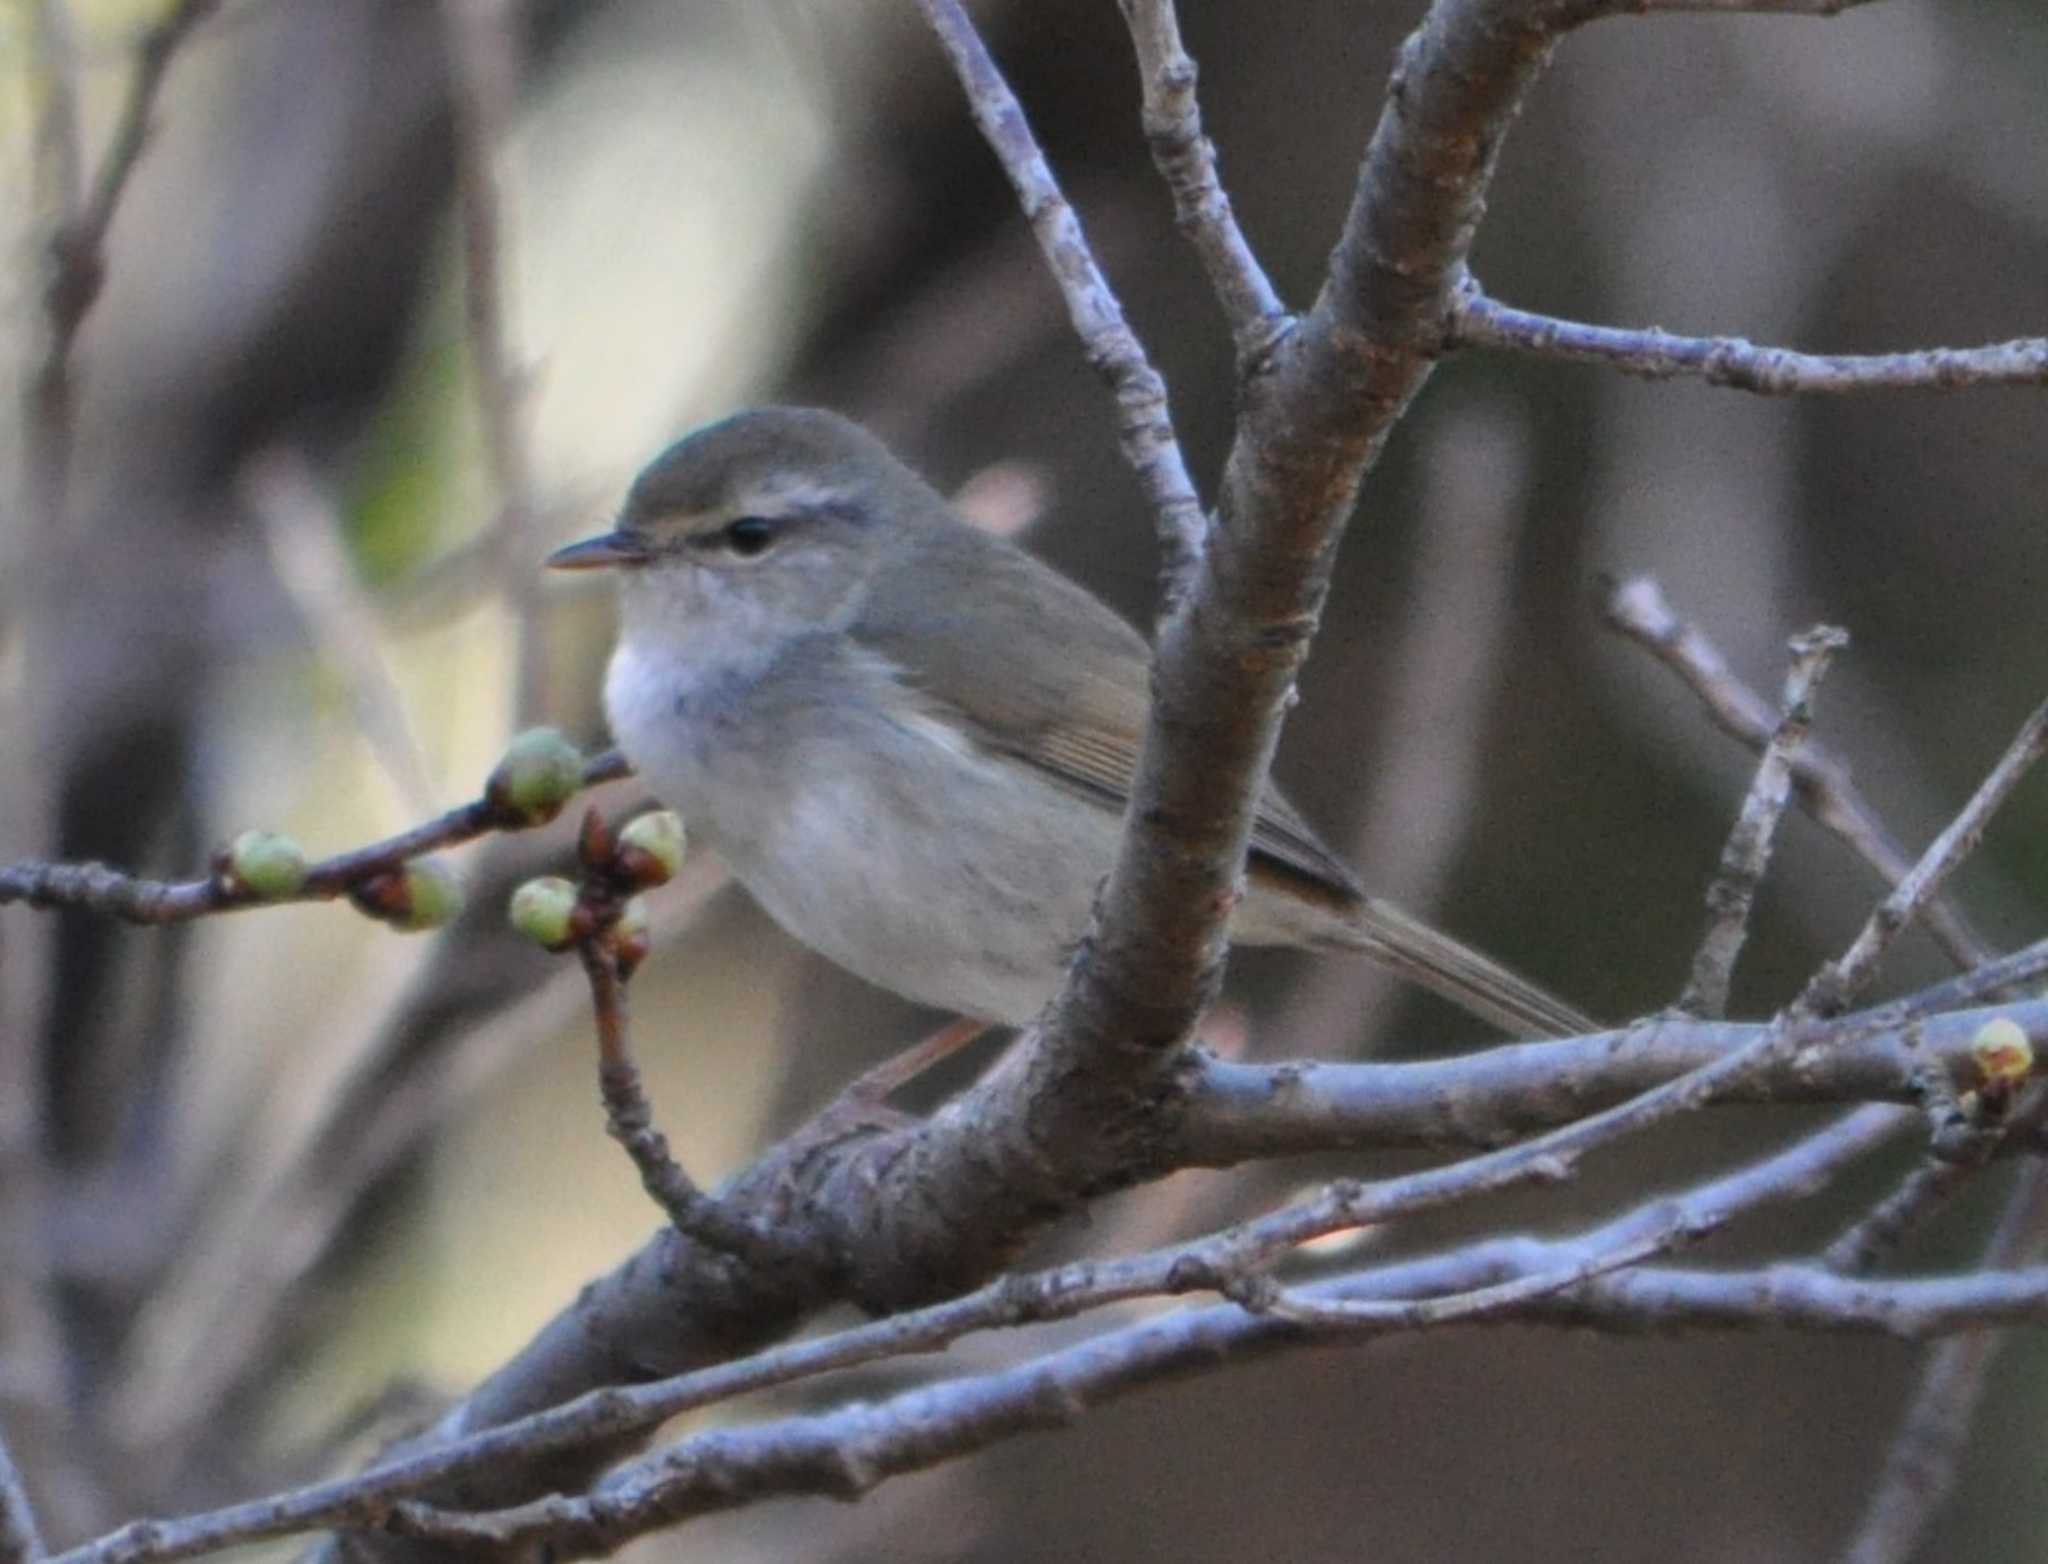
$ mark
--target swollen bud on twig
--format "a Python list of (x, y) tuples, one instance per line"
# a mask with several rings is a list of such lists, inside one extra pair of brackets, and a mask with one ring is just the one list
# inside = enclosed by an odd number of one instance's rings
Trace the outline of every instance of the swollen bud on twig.
[(221, 862), (224, 879), (230, 888), (244, 890), (264, 900), (280, 899), (294, 895), (305, 885), (309, 863), (301, 846), (290, 836), (252, 829), (237, 835)]
[(649, 888), (665, 884), (679, 871), (683, 861), (686, 842), (684, 825), (674, 811), (656, 810), (638, 816), (621, 831), (614, 851), (613, 862), (620, 874), (633, 885)]
[(2006, 1098), (2026, 1082), (2033, 1069), (2034, 1057), (2031, 1043), (2024, 1029), (2008, 1017), (1998, 1016), (1982, 1025), (1972, 1037), (1971, 1051), (1987, 1101), (1996, 1096)]
[(550, 822), (583, 786), (583, 762), (579, 751), (555, 728), (539, 727), (520, 732), (510, 743), (485, 785), (484, 796), (489, 804), (528, 826)]
[(351, 888), (351, 899), (360, 910), (405, 932), (425, 931), (448, 923), (462, 911), (465, 895), (460, 882), (448, 868), (434, 860), (415, 860), (394, 871), (376, 875)]
[(636, 896), (627, 901), (622, 908), (613, 932), (613, 947), (621, 978), (629, 978), (648, 954), (650, 947), (650, 925), (644, 898)]
[(509, 919), (517, 930), (551, 952), (560, 952), (573, 944), (577, 934), (578, 891), (574, 883), (560, 876), (546, 876), (527, 880), (516, 889), (509, 900)]

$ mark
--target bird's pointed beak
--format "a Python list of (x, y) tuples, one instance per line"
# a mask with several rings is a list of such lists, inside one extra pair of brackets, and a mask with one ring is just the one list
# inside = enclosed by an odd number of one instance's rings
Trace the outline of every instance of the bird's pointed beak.
[(651, 557), (647, 541), (632, 532), (615, 530), (570, 543), (549, 554), (544, 562), (548, 568), (559, 570), (580, 570), (628, 567), (644, 564)]

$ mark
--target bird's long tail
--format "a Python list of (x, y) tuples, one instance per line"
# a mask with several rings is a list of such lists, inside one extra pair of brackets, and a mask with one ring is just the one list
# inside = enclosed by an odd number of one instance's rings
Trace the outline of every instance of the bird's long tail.
[(1347, 909), (1344, 927), (1323, 932), (1328, 943), (1363, 951), (1391, 969), (1514, 1036), (1575, 1036), (1602, 1030), (1597, 1022), (1512, 971), (1377, 898), (1367, 897)]

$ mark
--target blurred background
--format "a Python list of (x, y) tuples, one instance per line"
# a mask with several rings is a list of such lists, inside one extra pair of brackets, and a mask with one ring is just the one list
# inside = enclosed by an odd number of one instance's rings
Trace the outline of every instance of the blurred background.
[[(508, 496), (467, 331), (447, 13), (423, 0), (231, 0), (179, 52), (77, 349), (76, 449), (60, 516), (0, 511), (0, 859), (59, 855), (184, 876), (242, 827), (286, 829), (323, 854), (472, 797), (514, 727), (543, 719), (596, 746), (610, 597), (530, 570), (545, 547), (601, 524), (637, 467), (688, 426), (752, 401), (822, 402), (866, 421), (941, 485), (1145, 622), (1156, 576), (1150, 523), (1022, 218), (908, 5), (611, 0), (517, 6), (498, 260), (527, 484)], [(1277, 773), (1370, 883), (1607, 1018), (1635, 1016), (1676, 995), (1748, 761), (1669, 675), (1601, 627), (1602, 577), (1649, 571), (1759, 689), (1776, 692), (1787, 635), (1825, 618), (1856, 637), (1821, 695), (1819, 728), (1916, 852), (2044, 693), (2048, 413), (2037, 390), (1779, 401), (1510, 357), (1445, 361), (1369, 480)], [(404, 940), (332, 906), (135, 932), (90, 915), (0, 914), (0, 1006), (15, 1128), (41, 1151), (48, 1199), (0, 1198), (0, 1220), (41, 1220), (56, 1271), (61, 1340), (32, 1340), (1, 1298), (0, 1401), (57, 1539), (314, 1472), (404, 1409), (472, 1384), (654, 1225), (595, 1108), (581, 975), (501, 932), (505, 890), (569, 860), (569, 821), (462, 853), (470, 910), (443, 934)], [(1867, 1337), (1639, 1340), (1495, 1330), (1283, 1359), (1124, 1402), (1075, 1428), (887, 1487), (856, 1508), (792, 1501), (708, 1521), (642, 1546), (673, 1559), (1564, 1559), (1785, 1560), (1827, 1556), (1854, 1525), (1920, 1353)], [(1670, 17), (1605, 23), (1567, 42), (1509, 141), (1473, 265), (1504, 301), (1572, 317), (1848, 352), (1980, 343), (2043, 330), (2048, 314), (2048, 17), (2019, 1), (1901, 0), (1834, 20)], [(701, 860), (655, 901), (660, 951), (636, 985), (639, 1046), (662, 1122), (694, 1174), (714, 1180), (934, 1021), (805, 955)], [(1230, 345), (1145, 152), (1129, 46), (1112, 5), (1043, 0), (976, 10), (1172, 393), (1197, 480), (1214, 482), (1232, 420)], [(1182, 20), (1237, 213), (1291, 304), (1311, 300), (1413, 5), (1188, 0)], [(25, 387), (41, 359), (37, 115), (52, 87), (36, 17), (66, 15), (90, 154), (98, 156), (153, 4), (20, 2), (0, 12), (1, 351)], [(1264, 952), (1239, 959), (1215, 1041), (1259, 1055), (1386, 1056), (1483, 1044), (1484, 1028), (1356, 969)], [(2040, 1546), (2039, 1341), (2006, 1352), (1962, 1481), (1924, 1556), (1992, 1560)], [(1851, 935), (1881, 887), (1830, 838), (1793, 818), (1737, 990), (1738, 1013), (1764, 1013)], [(1599, 1161), (1580, 1184), (1492, 1209), (1489, 1223), (1555, 1229), (1792, 1133), (1803, 1117), (1725, 1111)], [(1357, 1158), (1184, 1179), (1116, 1201), (1030, 1257), (1124, 1249), (1230, 1218), (1311, 1177), (1402, 1165)], [(1995, 943), (2038, 937), (2048, 890), (2048, 788), (2036, 780), (2004, 814), (1960, 892)], [(1822, 1204), (1738, 1235), (1730, 1256), (1810, 1246), (1885, 1184), (1879, 1167)], [(1997, 1207), (1994, 1174), (1907, 1261), (1965, 1265)], [(1943, 970), (1917, 940), (1887, 975), (1899, 987)], [(28, 448), (8, 422), (9, 495), (27, 493)], [(989, 1362), (1018, 1343), (972, 1342), (949, 1361)]]

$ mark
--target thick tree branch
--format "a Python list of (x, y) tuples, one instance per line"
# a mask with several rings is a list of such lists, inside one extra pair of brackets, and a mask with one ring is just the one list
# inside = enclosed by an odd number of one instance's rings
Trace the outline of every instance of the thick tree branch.
[(1317, 304), (1242, 387), (1242, 409), (1213, 524), (1191, 594), (1162, 622), (1155, 661), (1154, 702), (1119, 855), (1033, 1063), (1040, 1103), (1074, 1102), (1096, 1142), (1104, 1113), (1123, 1119), (1119, 1099), (1156, 1092), (1160, 1068), (1215, 995), (1258, 791), (1327, 588), (1336, 545), (1367, 466), (1432, 365), (1453, 282), (1461, 272), (1500, 140), (1559, 32), (1579, 14), (1517, 0), (1440, 0), (1406, 44)]
[[(1447, 319), (1447, 345), (1520, 352), (1536, 356), (1603, 365), (1628, 375), (1653, 380), (1691, 377), (1764, 396), (1841, 395), (1873, 391), (1973, 389), (1990, 386), (2048, 386), (2048, 337), (2025, 338), (1973, 348), (1931, 350), (1879, 355), (1816, 355), (1758, 345), (1737, 337), (1692, 338), (1672, 335), (1656, 328), (1624, 329), (1562, 320), (1505, 306), (1471, 283), (1457, 294)], [(1756, 4), (1721, 7), (1703, 4), (1658, 9), (1768, 9)], [(1788, 4), (1779, 9), (1821, 11), (1829, 7)]]

